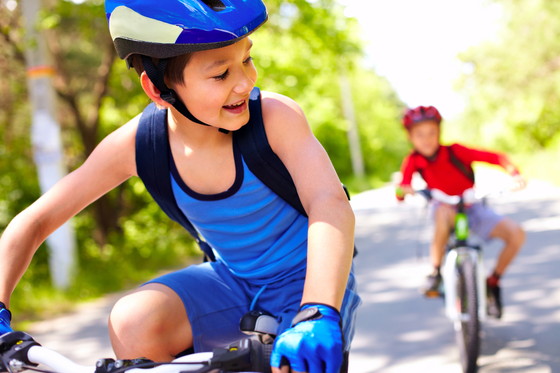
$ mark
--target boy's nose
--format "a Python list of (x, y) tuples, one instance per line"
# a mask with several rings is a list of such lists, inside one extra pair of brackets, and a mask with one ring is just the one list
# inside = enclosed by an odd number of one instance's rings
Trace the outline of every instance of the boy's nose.
[(253, 88), (255, 84), (256, 78), (256, 74), (252, 74), (249, 72), (243, 72), (242, 75), (237, 83), (234, 88), (235, 93), (242, 94), (246, 94), (250, 92)]

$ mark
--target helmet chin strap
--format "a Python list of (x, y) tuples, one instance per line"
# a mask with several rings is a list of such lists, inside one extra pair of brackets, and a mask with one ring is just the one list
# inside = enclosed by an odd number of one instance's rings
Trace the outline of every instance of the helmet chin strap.
[[(164, 81), (164, 75), (169, 59), (161, 59), (156, 67), (151, 58), (146, 56), (142, 55), (142, 61), (145, 71), (152, 82), (160, 92), (160, 97), (165, 101), (172, 105), (177, 111), (190, 120), (198, 124), (214, 127), (200, 120), (193, 115), (179, 97), (175, 91), (167, 86)], [(217, 129), (224, 134), (227, 134), (231, 131), (221, 128)]]

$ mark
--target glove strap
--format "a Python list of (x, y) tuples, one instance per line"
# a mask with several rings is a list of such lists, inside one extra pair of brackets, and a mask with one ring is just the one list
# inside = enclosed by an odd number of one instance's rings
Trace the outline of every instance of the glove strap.
[(338, 318), (340, 321), (341, 317), (340, 312), (335, 308), (329, 305), (320, 303), (306, 303), (300, 306), (300, 310), (293, 319), (291, 325), (292, 327), (299, 323), (306, 321), (321, 319), (324, 315), (321, 313), (320, 308), (324, 307), (330, 309)]

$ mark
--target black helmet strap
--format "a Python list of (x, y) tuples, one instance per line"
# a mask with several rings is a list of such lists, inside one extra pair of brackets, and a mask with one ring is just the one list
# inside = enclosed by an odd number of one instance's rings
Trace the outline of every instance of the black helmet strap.
[[(190, 120), (196, 123), (207, 126), (211, 126), (195, 117), (188, 109), (186, 106), (178, 96), (176, 92), (165, 84), (164, 78), (165, 72), (169, 59), (160, 59), (156, 67), (151, 58), (142, 54), (142, 62), (146, 73), (154, 85), (160, 92), (160, 96), (162, 99), (170, 104), (183, 115)], [(227, 134), (229, 131), (218, 127), (219, 131)]]

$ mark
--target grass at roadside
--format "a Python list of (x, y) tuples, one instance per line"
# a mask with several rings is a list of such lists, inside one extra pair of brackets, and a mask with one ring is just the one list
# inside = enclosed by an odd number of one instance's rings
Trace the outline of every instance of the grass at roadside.
[(554, 149), (538, 151), (533, 153), (516, 155), (514, 159), (523, 174), (530, 179), (538, 179), (550, 182), (555, 185), (560, 186), (560, 148), (558, 149)]

